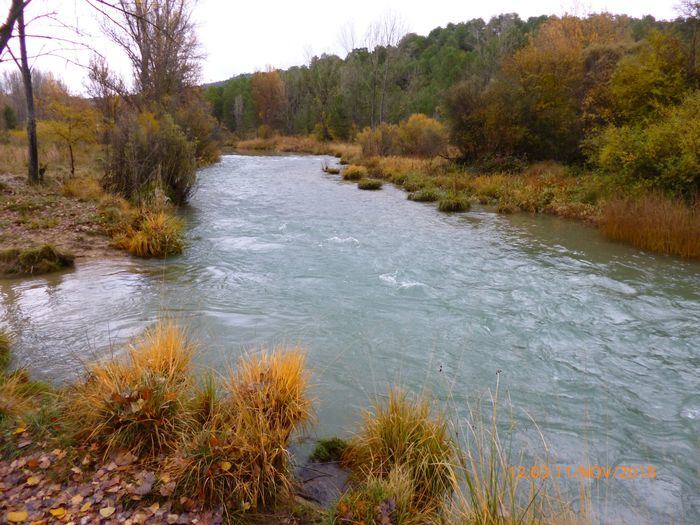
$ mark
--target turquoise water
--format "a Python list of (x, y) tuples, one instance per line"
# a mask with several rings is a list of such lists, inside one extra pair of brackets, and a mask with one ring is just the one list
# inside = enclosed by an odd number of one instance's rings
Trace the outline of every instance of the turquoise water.
[[(596, 230), (576, 222), (524, 214), (502, 216), (480, 207), (461, 215), (438, 214), (433, 205), (408, 202), (404, 193), (388, 185), (380, 192), (364, 192), (321, 171), (323, 156), (231, 156), (200, 172), (198, 187), (187, 213), (189, 247), (184, 255), (164, 262), (121, 259), (80, 264), (72, 273), (0, 283), (0, 324), (12, 331), (17, 341), (17, 364), (29, 366), (37, 375), (56, 380), (72, 378), (87, 360), (121, 350), (119, 345), (165, 312), (184, 320), (202, 343), (201, 363), (222, 368), (245, 349), (297, 344), (307, 349), (312, 367), (319, 422), (313, 434), (347, 433), (357, 421), (359, 409), (393, 383), (417, 391), (427, 389), (446, 402), (461, 424), (475, 401), (495, 386), (499, 369), (501, 395), (509, 395), (516, 425), (515, 444), (528, 452), (520, 463), (528, 464), (545, 454), (532, 418), (548, 442), (548, 465), (654, 465), (658, 478), (588, 482), (596, 513), (604, 523), (700, 523), (700, 264), (652, 255), (602, 239)], [(564, 490), (577, 491), (577, 482), (563, 482)]]

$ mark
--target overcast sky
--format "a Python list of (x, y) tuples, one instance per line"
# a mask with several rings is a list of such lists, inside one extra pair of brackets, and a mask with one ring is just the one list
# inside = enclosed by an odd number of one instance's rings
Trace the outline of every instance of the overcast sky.
[[(236, 74), (263, 69), (268, 65), (280, 68), (304, 64), (311, 55), (329, 52), (344, 55), (339, 36), (343, 27), (352, 27), (360, 40), (368, 25), (390, 12), (398, 16), (408, 31), (425, 34), (436, 27), (480, 17), (486, 19), (501, 13), (516, 12), (523, 18), (544, 14), (585, 14), (604, 11), (640, 16), (650, 14), (659, 19), (675, 18), (678, 0), (590, 0), (582, 2), (563, 2), (543, 0), (518, 1), (508, 0), (473, 1), (447, 0), (357, 0), (337, 2), (326, 0), (241, 1), (229, 0), (199, 0), (194, 11), (202, 50), (206, 56), (202, 66), (202, 81), (207, 82), (226, 79)], [(118, 70), (127, 71), (124, 59), (100, 34), (96, 13), (82, 0), (33, 0), (29, 8), (30, 17), (56, 9), (63, 23), (79, 26), (89, 37), (81, 37), (108, 57), (111, 65)], [(44, 70), (50, 70), (62, 76), (74, 92), (83, 92), (85, 69), (56, 57), (37, 58), (34, 66)], [(46, 19), (33, 21), (27, 33), (60, 35), (69, 38), (76, 38)], [(77, 63), (87, 64), (90, 54), (85, 50), (63, 50), (56, 53)], [(35, 39), (30, 44), (30, 54), (54, 49), (58, 44)], [(4, 19), (10, 0), (0, 0), (0, 18)], [(0, 73), (16, 67), (10, 62), (0, 62)]]

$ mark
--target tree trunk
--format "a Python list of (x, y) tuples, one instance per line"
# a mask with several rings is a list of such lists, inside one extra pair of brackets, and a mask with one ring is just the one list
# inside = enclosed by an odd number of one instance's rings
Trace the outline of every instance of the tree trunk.
[(69, 144), (69, 145), (70, 167), (71, 177), (74, 177), (75, 175), (74, 153), (72, 144)]
[(21, 63), (21, 70), (25, 92), (27, 111), (28, 163), (28, 178), (30, 183), (35, 183), (40, 181), (36, 125), (36, 116), (34, 104), (32, 81), (31, 72), (28, 61), (26, 45), (26, 41), (24, 17), (24, 11), (23, 8), (17, 20), (18, 28), (18, 34), (20, 43)]

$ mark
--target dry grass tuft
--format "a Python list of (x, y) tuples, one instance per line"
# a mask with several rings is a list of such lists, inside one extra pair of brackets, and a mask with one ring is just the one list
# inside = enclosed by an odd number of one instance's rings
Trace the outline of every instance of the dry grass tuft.
[(358, 189), (363, 190), (379, 190), (382, 188), (383, 182), (379, 179), (363, 178), (358, 181)]
[(0, 374), (6, 369), (9, 364), (11, 357), (11, 340), (9, 335), (5, 330), (0, 329)]
[(203, 425), (194, 425), (186, 432), (178, 454), (170, 461), (168, 469), (182, 494), (197, 494), (211, 504), (228, 504), (229, 509), (242, 512), (272, 503), (280, 493), (287, 493), (291, 487), (288, 445), (292, 432), (311, 418), (311, 401), (307, 395), (308, 375), (305, 369), (305, 355), (298, 349), (259, 354), (240, 359), (237, 369), (230, 371), (224, 390), (224, 396), (212, 404), (216, 407)]
[(352, 470), (354, 479), (373, 478), (388, 479), (393, 469), (404, 469), (411, 479), (414, 490), (413, 503), (417, 509), (438, 508), (452, 489), (457, 449), (449, 433), (447, 420), (442, 416), (432, 414), (430, 403), (424, 399), (411, 399), (401, 390), (389, 390), (387, 401), (375, 403), (371, 410), (365, 412), (360, 432), (352, 439), (342, 459)]
[(133, 255), (140, 257), (168, 257), (182, 253), (183, 249), (182, 231), (183, 227), (182, 223), (178, 218), (163, 211), (153, 212), (142, 210), (139, 217), (133, 226), (129, 226), (124, 232), (117, 235), (114, 241), (115, 246), (126, 250)]
[(91, 367), (88, 378), (75, 386), (69, 394), (69, 416), (74, 420), (80, 440), (101, 444), (107, 452), (125, 448), (140, 457), (151, 457), (161, 452), (171, 450), (178, 438), (180, 428), (187, 417), (186, 407), (191, 383), (190, 374), (190, 364), (195, 352), (195, 347), (185, 332), (172, 321), (161, 321), (149, 330), (131, 346), (125, 359), (111, 361)]
[(368, 171), (366, 167), (357, 165), (348, 165), (343, 171), (342, 176), (344, 180), (351, 181), (358, 181), (362, 179), (367, 177)]
[(610, 239), (627, 242), (639, 248), (650, 250), (660, 253), (690, 258), (700, 258), (700, 205), (698, 201), (689, 206), (682, 202), (672, 200), (659, 195), (650, 195), (639, 198), (613, 199), (603, 207), (599, 223), (601, 233)]
[(79, 200), (87, 202), (98, 202), (105, 194), (105, 193), (99, 181), (93, 177), (71, 177), (64, 181), (61, 191), (63, 196), (76, 198)]

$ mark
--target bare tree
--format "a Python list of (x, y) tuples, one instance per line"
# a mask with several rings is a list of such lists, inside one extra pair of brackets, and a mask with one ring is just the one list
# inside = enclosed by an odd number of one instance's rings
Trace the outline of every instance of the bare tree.
[(36, 183), (40, 181), (41, 175), (39, 170), (38, 147), (36, 125), (36, 115), (34, 103), (34, 95), (32, 87), (32, 76), (27, 53), (24, 14), (24, 4), (17, 19), (19, 44), (20, 44), (20, 67), (23, 79), (25, 90), (27, 113), (27, 117), (28, 155), (29, 159), (28, 166), (28, 178), (31, 183)]
[(683, 18), (684, 18), (690, 23), (689, 62), (689, 74), (695, 75), (698, 66), (697, 62), (698, 46), (700, 43), (700, 1), (696, 0), (683, 0), (677, 8)]
[(154, 101), (161, 101), (166, 97), (176, 96), (184, 88), (194, 85), (198, 79), (200, 54), (193, 21), (191, 20), (192, 0), (120, 0), (112, 6), (120, 15), (120, 21), (106, 14), (102, 28), (108, 35), (126, 54), (131, 63), (134, 75), (135, 90), (147, 100)]
[(29, 4), (31, 0), (12, 0), (5, 23), (0, 28), (0, 55), (3, 53), (13, 33), (14, 27), (20, 16), (23, 16), (23, 9)]

